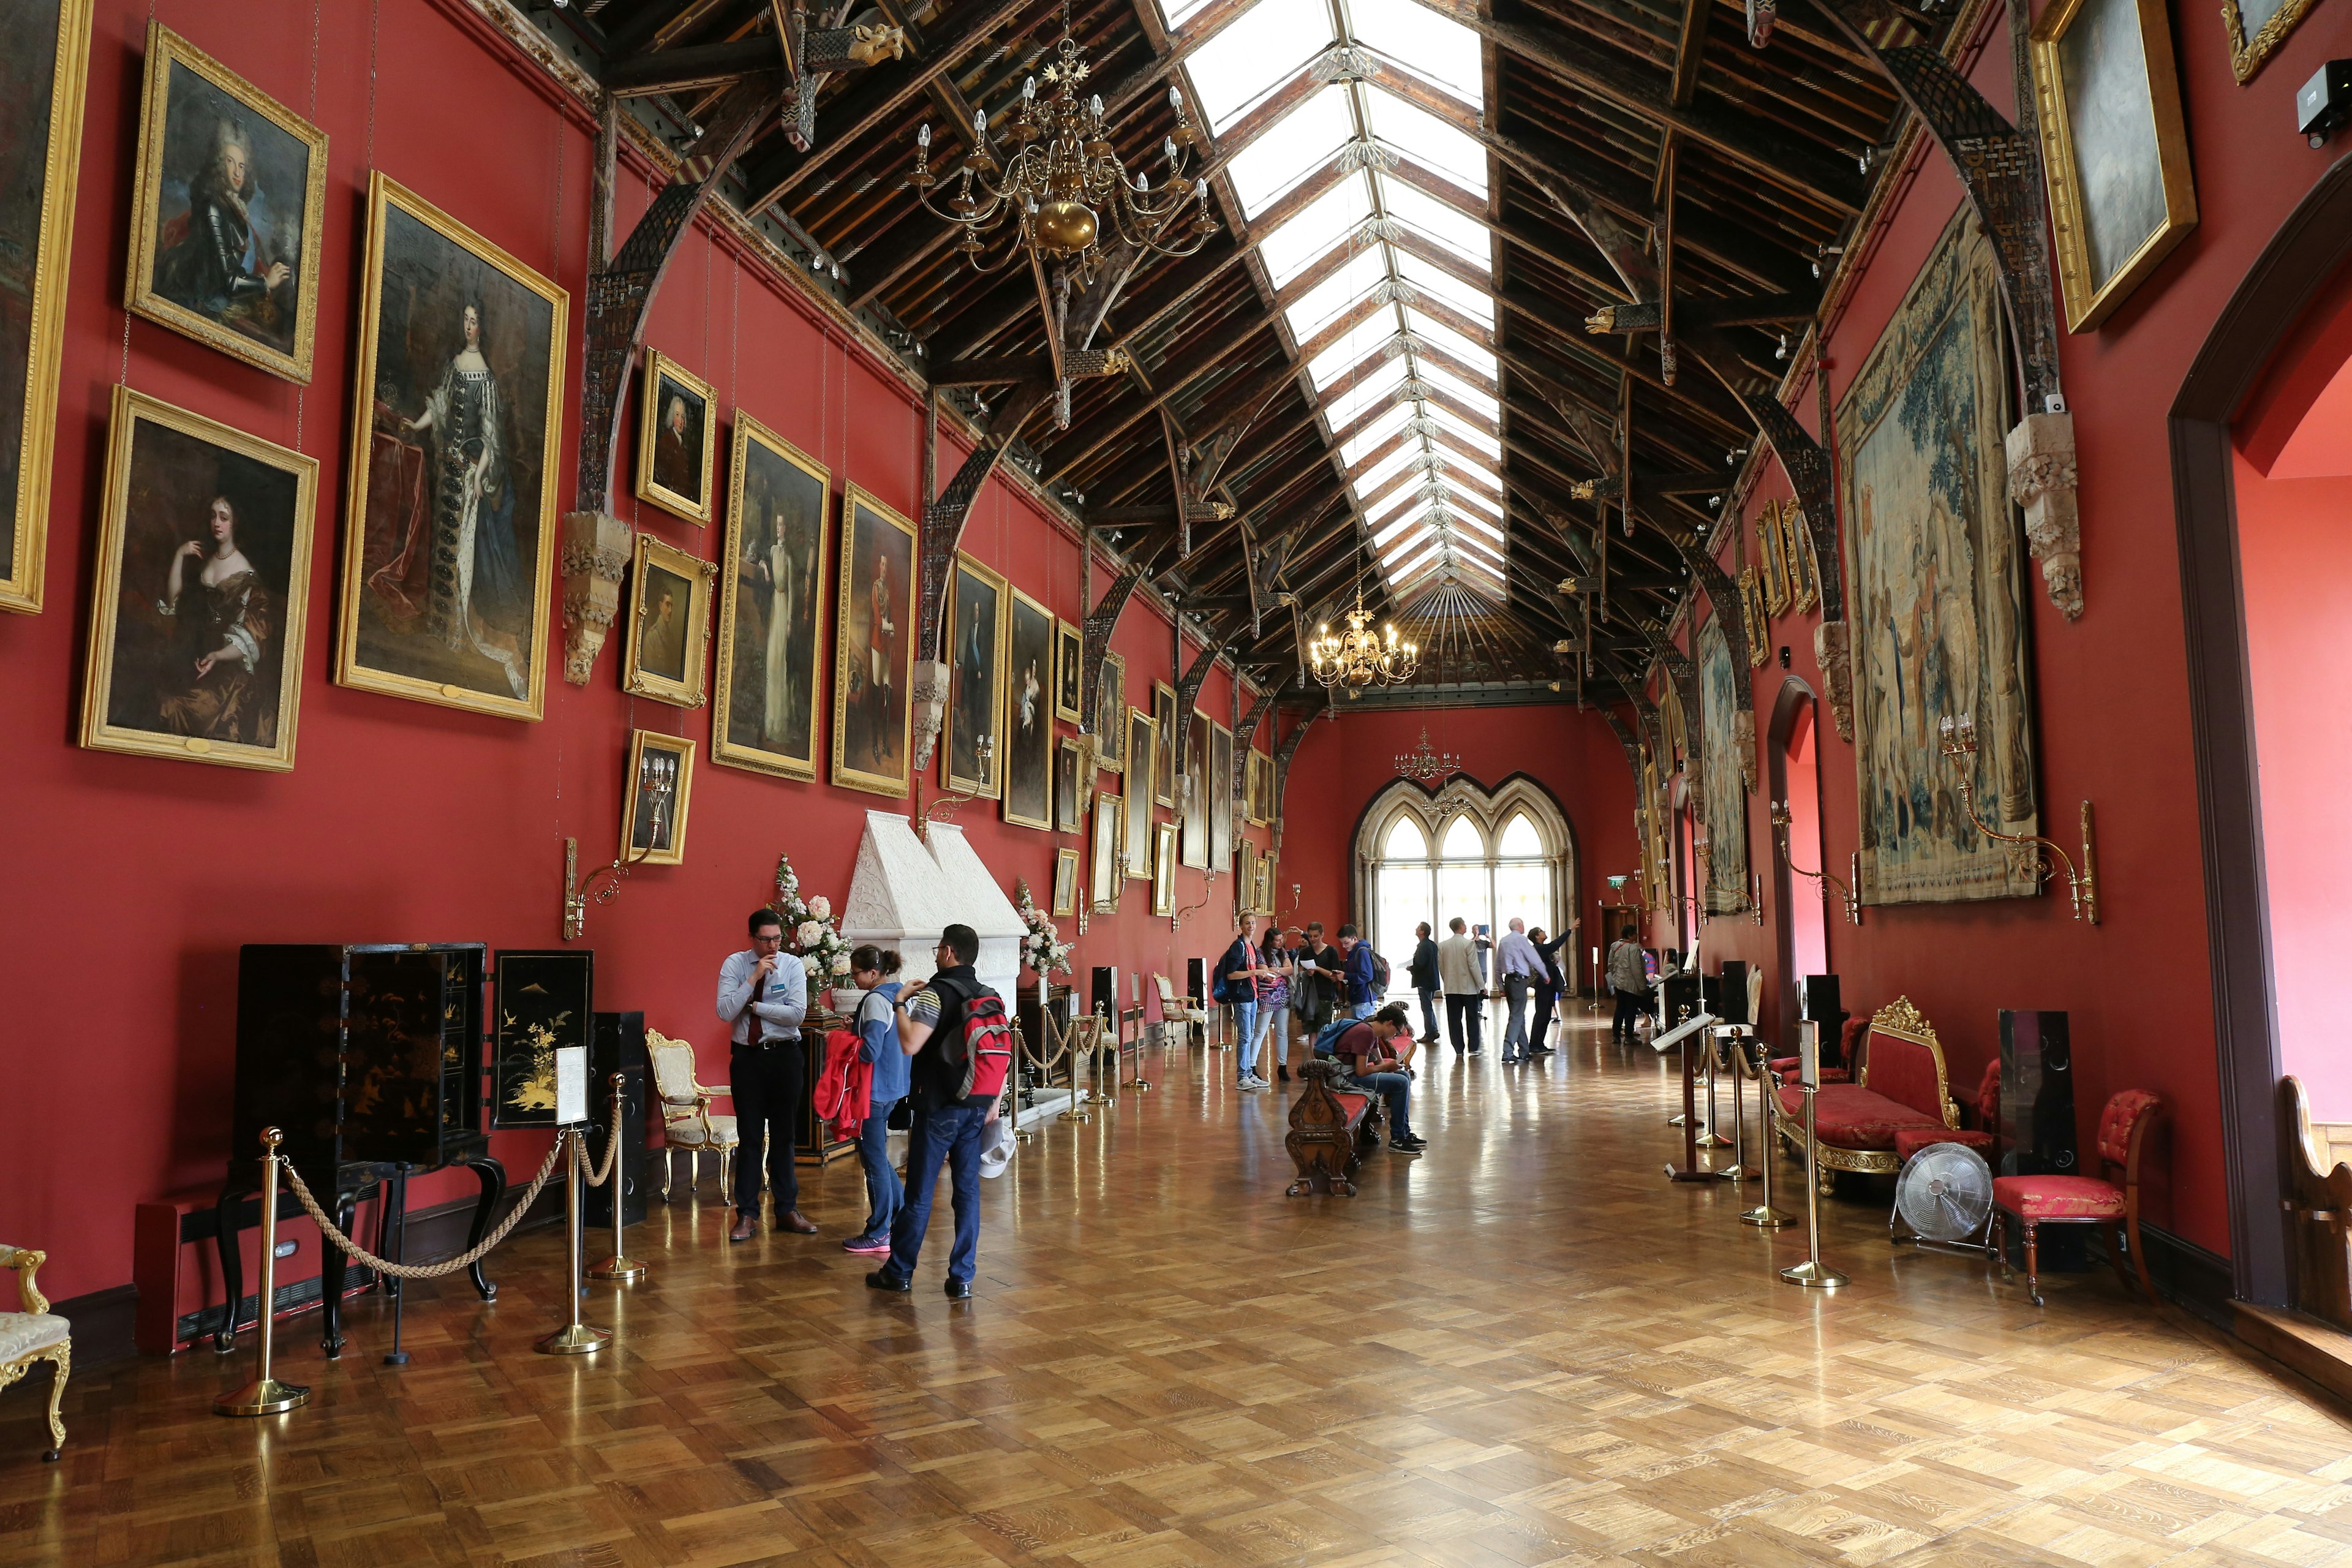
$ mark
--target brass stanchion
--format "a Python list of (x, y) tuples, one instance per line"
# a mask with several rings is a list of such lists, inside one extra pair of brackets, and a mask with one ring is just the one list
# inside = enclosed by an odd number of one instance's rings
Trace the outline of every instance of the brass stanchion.
[[(1090, 1036), (1088, 1055), (1089, 1075), (1087, 1094), (1084, 1098), (1084, 1104), (1116, 1104), (1118, 1083), (1118, 1045), (1115, 1018), (1107, 1019), (1098, 1012), (1094, 1015), (1095, 1026)], [(1111, 1062), (1111, 1094), (1101, 1093), (1101, 1062), (1107, 1034), (1109, 1038), (1108, 1047)]]
[(593, 1352), (604, 1347), (612, 1338), (610, 1331), (584, 1324), (580, 1317), (583, 1251), (582, 1152), (576, 1128), (559, 1129), (559, 1139), (573, 1138), (572, 1156), (567, 1162), (566, 1195), (566, 1267), (564, 1285), (568, 1307), (568, 1323), (539, 1340), (534, 1347), (539, 1352), (550, 1354), (577, 1354)]
[[(1061, 1122), (1089, 1122), (1092, 1114), (1082, 1108), (1087, 1100), (1080, 1095), (1078, 1083), (1079, 1058), (1076, 1043), (1079, 1022), (1074, 1017), (1061, 1032), (1062, 1058), (1067, 1060), (1070, 1083), (1065, 1110), (1055, 1118)], [(1049, 1016), (1046, 1026), (1052, 1027)]]
[(1773, 1201), (1773, 1170), (1779, 1155), (1775, 1129), (1777, 1122), (1775, 1098), (1778, 1094), (1769, 1067), (1762, 1061), (1760, 1049), (1753, 1058), (1742, 1049), (1742, 1076), (1752, 1075), (1759, 1084), (1759, 1134), (1764, 1143), (1759, 1171), (1762, 1184), (1761, 1203), (1740, 1215), (1742, 1223), (1773, 1232), (1792, 1223), (1792, 1216), (1776, 1207)]
[[(645, 1263), (627, 1258), (624, 1247), (625, 1171), (616, 1163), (607, 1179), (611, 1186), (613, 1255), (588, 1270), (589, 1278), (625, 1282), (643, 1278), (649, 1270)], [(613, 1107), (612, 1135), (617, 1145), (621, 1138), (622, 1121), (625, 1113), (625, 1074), (615, 1070), (610, 1077)]]
[[(259, 1134), (264, 1146), (261, 1201), (257, 1364), (255, 1379), (236, 1391), (215, 1397), (215, 1413), (226, 1416), (255, 1416), (285, 1413), (307, 1404), (310, 1389), (278, 1381), (272, 1373), (274, 1320), (278, 1174), (280, 1160), (277, 1151), (283, 1139), (282, 1131), (272, 1125)], [(231, 1300), (226, 1307), (233, 1323), (238, 1303)]]
[(1808, 1288), (1832, 1289), (1849, 1283), (1847, 1277), (1825, 1267), (1820, 1258), (1818, 1154), (1815, 1117), (1816, 1084), (1808, 1080), (1801, 1086), (1804, 1099), (1804, 1124), (1806, 1138), (1806, 1217), (1808, 1231), (1808, 1260), (1779, 1270), (1782, 1281)]
[(1725, 1173), (1726, 1179), (1737, 1184), (1754, 1178), (1755, 1172), (1748, 1163), (1745, 1149), (1746, 1130), (1745, 1125), (1744, 1066), (1748, 1054), (1746, 1038), (1736, 1032), (1726, 1035), (1721, 1043), (1721, 1049), (1729, 1054), (1723, 1059), (1730, 1073), (1734, 1108), (1735, 1133), (1732, 1141), (1733, 1164)]
[[(1696, 1146), (1703, 1149), (1732, 1147), (1732, 1140), (1724, 1138), (1717, 1131), (1717, 1062), (1721, 1041), (1720, 1037), (1710, 1040), (1705, 1060), (1705, 1088), (1706, 1113), (1703, 1130), (1696, 1140)], [(1734, 1173), (1730, 1179), (1737, 1181), (1739, 1177)]]

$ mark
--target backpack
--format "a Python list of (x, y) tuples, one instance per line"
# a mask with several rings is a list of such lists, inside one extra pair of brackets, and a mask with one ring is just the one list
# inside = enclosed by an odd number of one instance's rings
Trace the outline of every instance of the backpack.
[(929, 984), (944, 996), (961, 1002), (961, 1018), (954, 1034), (940, 1042), (940, 1055), (950, 1069), (950, 1079), (961, 1086), (955, 1097), (959, 1101), (992, 1100), (1001, 1094), (1014, 1060), (1014, 1037), (1001, 997), (987, 988), (968, 992), (961, 984), (935, 978)]
[(1229, 978), (1229, 972), (1235, 968), (1249, 967), (1254, 952), (1238, 963), (1233, 962), (1235, 951), (1246, 945), (1238, 940), (1229, 947), (1220, 960), (1212, 979), (1211, 994), (1215, 1003), (1230, 1005), (1255, 997), (1254, 990), (1250, 998), (1239, 997), (1233, 994), (1233, 984)]
[(1386, 957), (1375, 950), (1372, 956), (1373, 981), (1376, 998), (1386, 996), (1391, 985), (1391, 965)]
[(1313, 1055), (1319, 1058), (1329, 1058), (1335, 1055), (1336, 1041), (1342, 1034), (1360, 1021), (1352, 1017), (1344, 1017), (1334, 1020), (1318, 1030), (1312, 1043)]

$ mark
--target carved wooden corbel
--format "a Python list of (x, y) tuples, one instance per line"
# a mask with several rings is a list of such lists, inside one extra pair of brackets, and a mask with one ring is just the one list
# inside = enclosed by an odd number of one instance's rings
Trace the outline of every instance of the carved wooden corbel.
[(2048, 597), (2070, 621), (2080, 617), (2084, 609), (2077, 493), (2078, 477), (2072, 413), (2030, 414), (2006, 435), (2009, 498), (2023, 510), (2030, 552), (2041, 563)]
[(622, 584), (633, 556), (633, 531), (625, 522), (602, 511), (572, 511), (562, 515), (560, 558), (562, 584), (562, 616), (565, 631), (565, 679), (573, 685), (585, 685), (619, 610)]

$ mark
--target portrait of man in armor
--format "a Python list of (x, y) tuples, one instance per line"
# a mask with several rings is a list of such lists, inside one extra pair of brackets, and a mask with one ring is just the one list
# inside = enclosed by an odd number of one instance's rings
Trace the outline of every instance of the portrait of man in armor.
[(915, 531), (913, 525), (854, 485), (845, 503), (837, 615), (833, 779), (835, 784), (897, 796), (906, 795), (909, 778), (910, 668), (914, 646), (913, 601)]
[(326, 136), (174, 35), (158, 26), (152, 33), (141, 185), (133, 244), (131, 304), (141, 313), (290, 380), (310, 380)]

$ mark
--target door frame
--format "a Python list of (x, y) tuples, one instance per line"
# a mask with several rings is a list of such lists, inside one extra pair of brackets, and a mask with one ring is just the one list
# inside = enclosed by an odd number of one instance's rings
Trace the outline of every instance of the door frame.
[[(1766, 765), (1768, 844), (1772, 846), (1774, 907), (1793, 916), (1796, 879), (1787, 860), (1779, 852), (1779, 832), (1770, 823), (1771, 804), (1788, 797), (1788, 744), (1799, 712), (1811, 704), (1816, 728), (1813, 768), (1816, 819), (1821, 819), (1822, 804), (1818, 694), (1801, 678), (1786, 676), (1778, 693), (1767, 731)], [(1773, 921), (1780, 1040), (1793, 1043), (1797, 1035), (1798, 1008), (1792, 917)], [(1812, 889), (1822, 903), (1824, 961), (1828, 963), (1826, 882), (1816, 881)], [(1815, 852), (1825, 857), (1825, 832)]]

